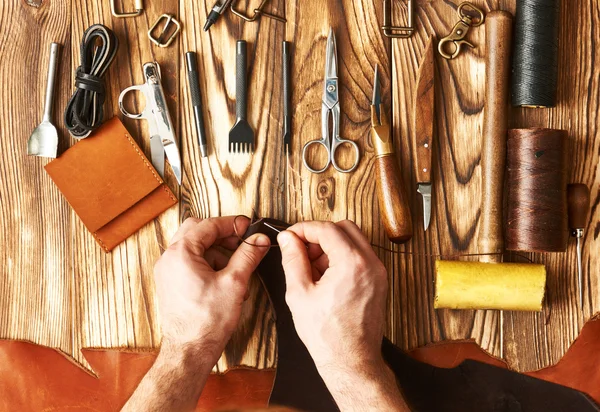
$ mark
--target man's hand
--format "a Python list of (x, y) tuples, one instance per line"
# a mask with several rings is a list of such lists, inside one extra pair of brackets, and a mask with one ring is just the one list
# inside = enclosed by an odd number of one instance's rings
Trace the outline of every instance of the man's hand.
[[(234, 232), (234, 216), (201, 220), (192, 218), (186, 220), (173, 238), (170, 246), (155, 265), (154, 271), (160, 319), (163, 336), (163, 345), (178, 347), (193, 345), (201, 345), (205, 356), (216, 363), (224, 348), (238, 324), (242, 306), (247, 293), (250, 276), (267, 252), (270, 242), (267, 236), (258, 234), (247, 241), (260, 247), (243, 243), (238, 247), (239, 239)], [(243, 234), (249, 225), (249, 220), (241, 217), (237, 219), (238, 231)], [(234, 251), (230, 259), (222, 249)]]
[(388, 286), (387, 271), (358, 227), (350, 221), (343, 221), (336, 224), (323, 222), (305, 222), (296, 224), (278, 235), (287, 287), (286, 300), (292, 313), (297, 332), (314, 360), (318, 370), (341, 410), (408, 410), (398, 390), (394, 376), (383, 360), (381, 352)]
[[(129, 411), (145, 410), (150, 411), (190, 410), (194, 409), (210, 372), (238, 324), (251, 275), (267, 252), (270, 242), (268, 236), (257, 234), (247, 240), (256, 247), (245, 243), (238, 246), (239, 240), (234, 231), (234, 217), (186, 220), (175, 235), (168, 249), (157, 262), (154, 269), (155, 281), (163, 339), (160, 352), (154, 364), (123, 409)], [(248, 218), (237, 218), (237, 228), (240, 233), (245, 232), (249, 224)], [(230, 259), (224, 250), (234, 251)]]

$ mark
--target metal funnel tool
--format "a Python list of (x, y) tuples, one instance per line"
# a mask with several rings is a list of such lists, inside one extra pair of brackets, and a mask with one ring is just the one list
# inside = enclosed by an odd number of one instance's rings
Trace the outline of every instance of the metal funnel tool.
[(51, 45), (46, 94), (45, 107), (42, 123), (33, 131), (28, 141), (27, 154), (43, 157), (56, 158), (57, 154), (58, 138), (57, 130), (51, 122), (51, 117), (53, 105), (53, 98), (59, 49), (60, 45), (56, 43), (52, 43)]

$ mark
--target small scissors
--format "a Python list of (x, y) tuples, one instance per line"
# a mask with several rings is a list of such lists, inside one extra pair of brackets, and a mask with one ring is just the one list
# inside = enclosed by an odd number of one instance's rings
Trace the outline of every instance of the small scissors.
[[(357, 144), (353, 141), (340, 138), (340, 122), (341, 112), (339, 104), (339, 93), (337, 71), (337, 52), (335, 36), (332, 28), (330, 30), (327, 42), (326, 57), (324, 91), (322, 105), (322, 138), (307, 142), (303, 148), (302, 157), (304, 166), (311, 172), (318, 174), (324, 172), (332, 163), (336, 170), (343, 173), (347, 173), (352, 171), (358, 166), (359, 160), (359, 149)], [(310, 167), (307, 161), (307, 149), (312, 145), (320, 145), (324, 146), (327, 152), (328, 158), (326, 165), (321, 169), (314, 169)], [(348, 144), (353, 147), (355, 154), (355, 162), (349, 169), (342, 169), (337, 163), (335, 157), (336, 151), (341, 144)], [(330, 134), (329, 121), (330, 113), (332, 117), (332, 130)], [(333, 133), (333, 140), (330, 138)]]

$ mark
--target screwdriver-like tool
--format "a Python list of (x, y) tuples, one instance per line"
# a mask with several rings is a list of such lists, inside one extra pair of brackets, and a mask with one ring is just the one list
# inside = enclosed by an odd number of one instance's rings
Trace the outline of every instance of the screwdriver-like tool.
[(203, 30), (208, 31), (212, 25), (216, 23), (216, 22), (230, 5), (233, 0), (218, 0), (214, 5), (211, 11), (208, 16), (205, 24)]
[(576, 238), (577, 244), (577, 255), (579, 298), (580, 309), (583, 310), (583, 280), (582, 263), (581, 240), (584, 234), (584, 229), (586, 226), (587, 217), (590, 207), (590, 192), (588, 187), (584, 184), (570, 184), (567, 191), (568, 205), (568, 219), (571, 230), (571, 235)]

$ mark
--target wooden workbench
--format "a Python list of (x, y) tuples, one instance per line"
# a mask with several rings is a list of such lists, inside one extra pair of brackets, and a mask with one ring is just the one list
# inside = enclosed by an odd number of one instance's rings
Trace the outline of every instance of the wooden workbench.
[[(481, 189), (480, 152), (484, 94), (485, 27), (473, 29), (468, 36), (478, 48), (464, 51), (457, 60), (447, 61), (437, 55), (437, 134), (434, 144), (434, 190), (432, 224), (427, 233), (423, 233), (421, 207), (412, 169), (411, 139), (416, 72), (428, 35), (445, 36), (457, 20), (455, 1), (415, 1), (417, 31), (411, 39), (389, 40), (381, 32), (383, 0), (271, 0), (269, 9), (287, 16), (287, 25), (265, 18), (246, 24), (229, 12), (207, 34), (201, 30), (213, 0), (147, 0), (141, 17), (117, 20), (111, 16), (109, 0), (8, 0), (0, 3), (0, 125), (0, 338), (26, 340), (55, 348), (89, 368), (80, 348), (124, 348), (134, 350), (157, 348), (160, 338), (151, 267), (184, 218), (240, 214), (274, 217), (292, 222), (309, 219), (336, 220), (350, 218), (361, 227), (388, 268), (391, 282), (387, 336), (407, 350), (441, 340), (473, 338), (494, 355), (499, 353), (498, 312), (433, 310), (434, 258), (424, 255), (475, 253), (480, 219)], [(49, 160), (26, 156), (26, 141), (42, 116), (50, 42), (62, 42), (54, 119), (59, 128), (61, 153), (74, 143), (62, 125), (62, 113), (73, 90), (82, 32), (96, 22), (113, 28), (121, 45), (107, 76), (106, 116), (119, 115), (117, 97), (122, 89), (142, 82), (142, 64), (156, 59), (160, 65), (184, 163), (184, 181), (180, 188), (171, 174), (166, 179), (181, 201), (110, 254), (103, 253), (42, 168)], [(572, 165), (570, 180), (591, 186), (592, 209), (583, 243), (585, 286), (583, 313), (577, 308), (574, 242), (565, 253), (531, 255), (532, 260), (546, 264), (548, 271), (546, 303), (542, 313), (505, 313), (505, 359), (517, 370), (532, 370), (558, 362), (586, 322), (600, 307), (600, 224), (600, 141), (598, 115), (600, 102), (599, 53), (596, 46), (600, 16), (592, 2), (563, 2), (560, 32), (559, 106), (553, 109), (512, 110), (511, 127), (560, 127), (569, 130)], [(415, 223), (415, 236), (406, 246), (391, 246), (384, 234), (375, 195), (373, 147), (370, 141), (370, 100), (375, 63), (383, 69), (384, 102), (393, 120), (394, 137)], [(334, 27), (338, 41), (343, 136), (359, 143), (362, 159), (356, 172), (346, 175), (330, 170), (321, 175), (312, 175), (301, 165), (300, 152), (305, 141), (319, 137), (322, 85), (326, 39), (330, 26)], [(267, 298), (255, 278), (242, 323), (219, 365), (220, 370), (240, 364), (264, 368), (276, 365), (274, 325)], [(256, 152), (252, 155), (229, 155), (226, 141), (235, 113), (235, 39), (249, 41), (249, 119), (256, 131)], [(200, 158), (182, 53), (189, 50), (199, 52), (205, 118), (209, 137), (209, 158)], [(293, 121), (292, 154), (287, 165), (282, 148), (281, 41), (293, 41)], [(183, 24), (183, 31), (174, 45), (164, 50), (151, 45), (145, 32), (161, 13), (173, 13)], [(149, 141), (145, 123), (127, 119), (123, 121), (149, 155)], [(474, 2), (486, 10), (500, 8), (514, 12), (515, 0)], [(394, 0), (394, 21), (405, 21), (404, 3)], [(252, 10), (260, 1), (240, 1), (240, 9)], [(133, 2), (117, 2), (122, 8), (133, 8)]]

